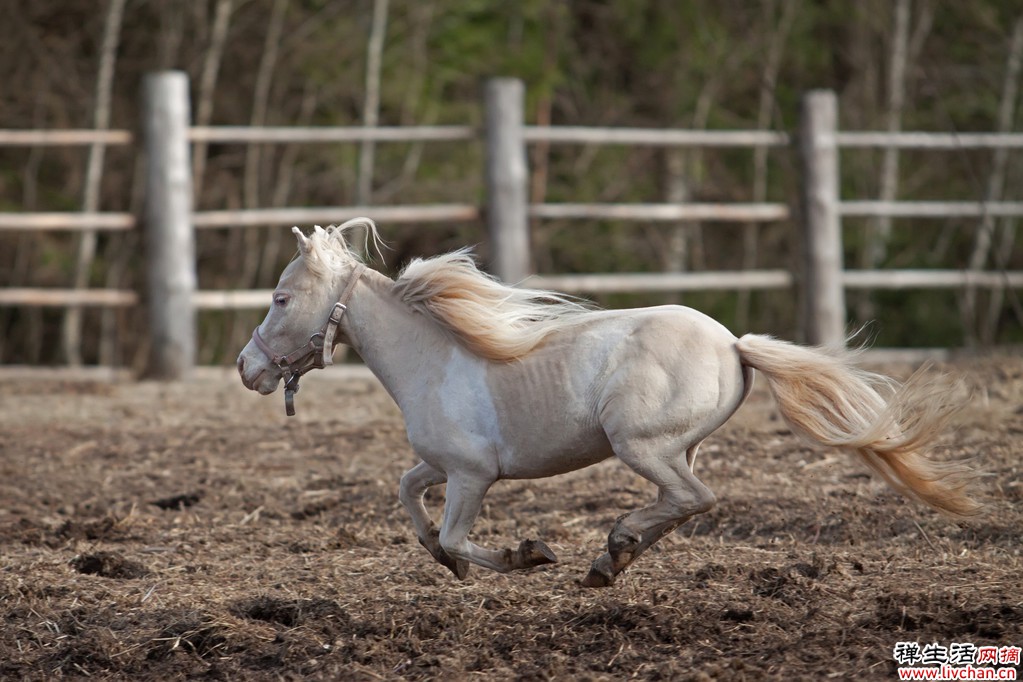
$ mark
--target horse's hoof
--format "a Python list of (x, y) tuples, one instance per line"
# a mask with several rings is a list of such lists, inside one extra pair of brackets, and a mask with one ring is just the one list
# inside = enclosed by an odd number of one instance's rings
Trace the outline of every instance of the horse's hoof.
[(442, 553), (442, 557), (438, 557), (438, 561), (452, 572), (456, 576), (458, 580), (465, 580), (468, 575), (470, 567), (469, 562), (462, 560), (454, 559), (446, 553)]
[(615, 580), (613, 576), (610, 576), (591, 568), (591, 569), (587, 575), (581, 582), (582, 586), (590, 588), (598, 588), (609, 587), (613, 585)]
[(447, 568), (460, 580), (464, 580), (468, 576), (470, 565), (467, 561), (454, 559), (440, 546), (439, 539), (439, 530), (435, 527), (429, 530), (428, 539), (418, 538), (420, 544), (429, 551), (432, 556), (441, 564)]
[(610, 569), (610, 557), (606, 554), (594, 561), (588, 574), (581, 582), (582, 586), (593, 588), (609, 587), (614, 584), (616, 577)]
[(461, 581), (465, 580), (469, 574), (470, 566), (469, 562), (462, 560), (454, 560), (455, 567), (452, 570), (457, 579)]
[(534, 567), (547, 564), (556, 563), (558, 560), (554, 552), (544, 542), (537, 540), (523, 540), (518, 547), (517, 553), (524, 567)]

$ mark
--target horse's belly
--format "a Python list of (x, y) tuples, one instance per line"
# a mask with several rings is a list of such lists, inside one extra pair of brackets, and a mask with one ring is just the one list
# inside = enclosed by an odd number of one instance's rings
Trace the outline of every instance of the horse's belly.
[(500, 478), (541, 478), (569, 472), (589, 466), (612, 456), (613, 452), (607, 437), (599, 427), (582, 429), (574, 428), (571, 423), (539, 423), (529, 434), (522, 434), (511, 447), (506, 443), (499, 455)]
[[(487, 385), (494, 398), (499, 426), (499, 453), (501, 478), (537, 478), (559, 474), (585, 467), (610, 457), (613, 452), (599, 420), (596, 400), (601, 369), (606, 350), (593, 351), (592, 345), (577, 338), (557, 344), (551, 343), (516, 364), (491, 369), (487, 376)], [(589, 352), (583, 352), (587, 345), (591, 346)]]

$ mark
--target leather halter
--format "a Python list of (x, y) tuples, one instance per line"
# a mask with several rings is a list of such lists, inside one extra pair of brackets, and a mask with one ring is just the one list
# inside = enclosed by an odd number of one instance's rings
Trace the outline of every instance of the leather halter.
[(366, 269), (365, 264), (359, 264), (354, 270), (338, 300), (334, 305), (324, 325), (310, 336), (306, 344), (286, 354), (277, 354), (262, 337), (258, 325), (253, 331), (252, 338), (256, 345), (281, 372), (285, 382), (285, 406), (287, 416), (295, 416), (294, 395), (299, 389), (298, 382), (302, 375), (314, 369), (321, 369), (328, 365), (333, 364), (332, 355), (336, 343), (335, 338), (348, 302), (357, 284)]

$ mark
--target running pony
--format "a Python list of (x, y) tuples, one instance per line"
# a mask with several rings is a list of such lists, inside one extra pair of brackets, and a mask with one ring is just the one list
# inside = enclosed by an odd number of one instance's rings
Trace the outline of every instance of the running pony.
[[(595, 560), (583, 584), (606, 587), (646, 549), (694, 515), (711, 509), (716, 496), (693, 474), (699, 444), (733, 415), (752, 389), (755, 370), (764, 374), (788, 427), (810, 442), (855, 454), (897, 490), (951, 516), (975, 515), (980, 507), (965, 492), (973, 473), (963, 465), (930, 461), (923, 454), (954, 410), (945, 392), (919, 373), (905, 384), (855, 367), (843, 351), (799, 346), (761, 335), (735, 336), (712, 318), (686, 307), (668, 306), (626, 310), (595, 310), (556, 293), (507, 286), (480, 272), (467, 250), (410, 262), (395, 280), (364, 266), (345, 238), (356, 227), (380, 250), (375, 223), (361, 218), (307, 236), (294, 227), (300, 253), (281, 275), (269, 312), (237, 359), (243, 385), (264, 395), (273, 393), (284, 378), (289, 406), (300, 375), (329, 363), (334, 344), (344, 342), (355, 349), (401, 408), (411, 446), (422, 461), (401, 477), (400, 499), (410, 515), (421, 545), (461, 580), (472, 564), (503, 572), (556, 562), (555, 554), (540, 540), (525, 540), (515, 549), (485, 549), (468, 538), (488, 488), (497, 480), (543, 478), (583, 468), (613, 456), (658, 487), (656, 502), (620, 517), (609, 534), (606, 553)], [(438, 529), (423, 503), (426, 489), (447, 482), (443, 521)]]

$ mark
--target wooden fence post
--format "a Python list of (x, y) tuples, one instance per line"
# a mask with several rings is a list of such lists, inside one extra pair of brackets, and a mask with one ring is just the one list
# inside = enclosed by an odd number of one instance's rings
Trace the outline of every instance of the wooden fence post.
[(189, 85), (187, 75), (179, 71), (165, 71), (146, 75), (143, 86), (142, 125), (147, 164), (144, 221), (145, 227), (149, 325), (151, 345), (147, 375), (158, 379), (179, 380), (187, 378), (194, 366), (196, 357), (196, 312), (193, 299), (196, 288), (195, 242), (192, 221), (192, 186), (188, 132), (190, 121)]
[(839, 200), (839, 167), (837, 141), (837, 98), (833, 91), (818, 90), (805, 93), (802, 101), (798, 141), (803, 173), (802, 184), (803, 190), (802, 207), (805, 264), (804, 281), (805, 311), (804, 330), (806, 343), (838, 347), (844, 346), (846, 313), (843, 278), (843, 258)]
[(486, 81), (484, 97), (485, 113), (486, 175), (486, 215), (494, 274), (507, 283), (519, 283), (530, 274), (528, 206), (528, 176), (523, 122), (524, 110), (524, 86), (521, 80), (510, 78), (497, 78)]

